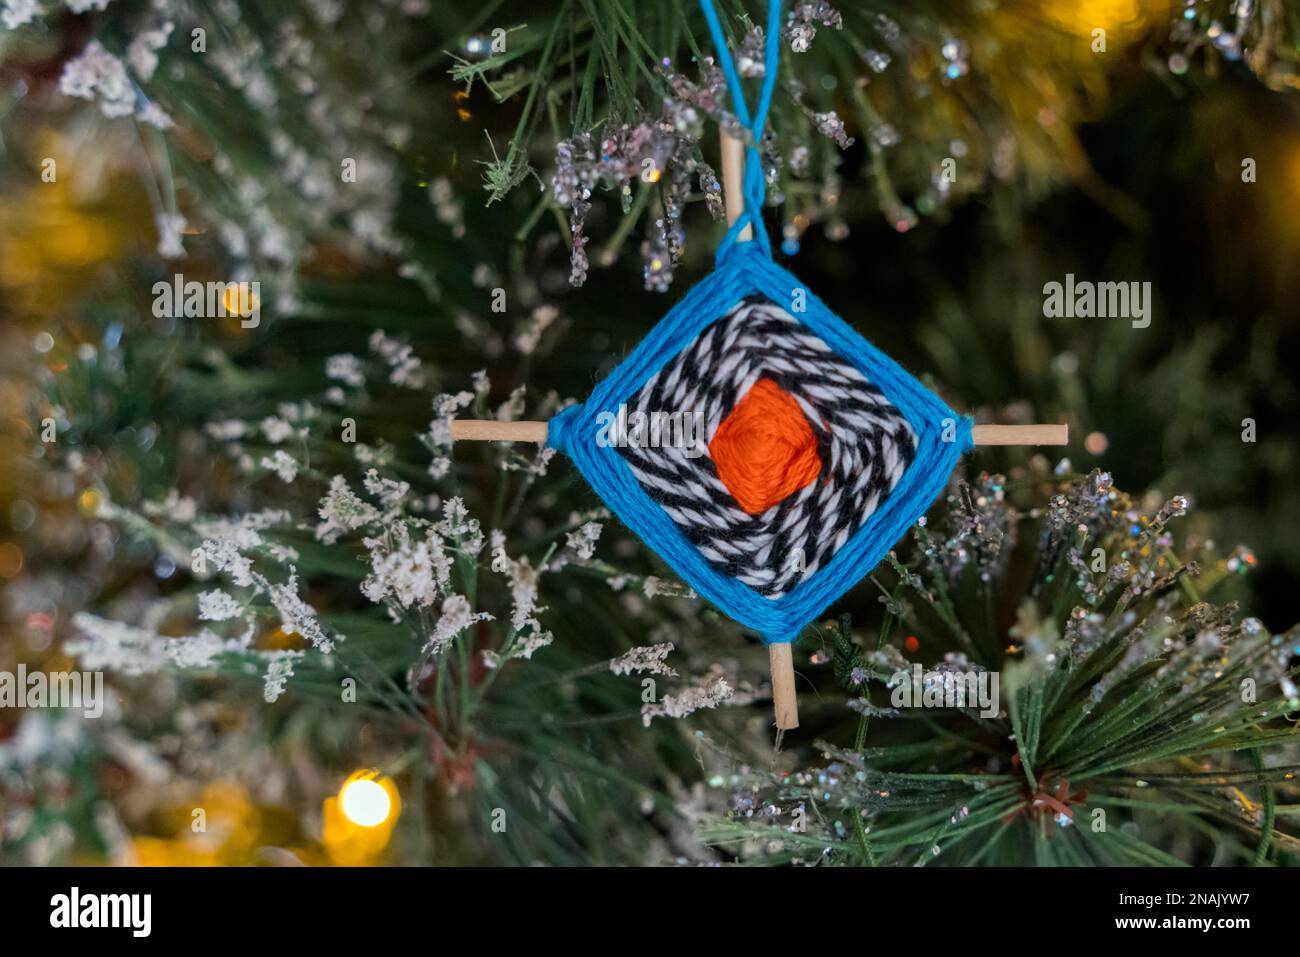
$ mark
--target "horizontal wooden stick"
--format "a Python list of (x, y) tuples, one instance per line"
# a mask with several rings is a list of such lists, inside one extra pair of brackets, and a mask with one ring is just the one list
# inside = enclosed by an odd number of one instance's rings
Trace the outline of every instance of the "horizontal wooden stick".
[[(972, 432), (975, 445), (990, 446), (1058, 446), (1068, 444), (1068, 426), (1063, 424), (1030, 424), (1026, 425), (975, 425)], [(454, 419), (451, 430), (453, 441), (512, 441), (545, 443), (547, 435), (547, 423), (534, 421), (516, 421), (476, 420)]]
[(1043, 424), (1009, 425), (988, 424), (973, 426), (972, 435), (975, 446), (1062, 446), (1068, 444), (1068, 424)]
[(544, 443), (547, 437), (548, 427), (547, 422), (531, 421), (510, 421), (453, 419), (451, 426), (452, 441), (514, 441)]

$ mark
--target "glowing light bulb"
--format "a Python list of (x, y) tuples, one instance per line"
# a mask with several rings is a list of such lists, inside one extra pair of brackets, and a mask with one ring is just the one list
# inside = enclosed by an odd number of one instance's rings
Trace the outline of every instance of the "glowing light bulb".
[(93, 489), (86, 489), (78, 496), (78, 505), (84, 514), (92, 517), (97, 515), (102, 502), (102, 497), (100, 493)]
[(375, 827), (387, 820), (392, 808), (392, 801), (386, 789), (372, 777), (362, 777), (347, 781), (340, 792), (340, 807), (347, 819), (358, 826), (367, 827)]

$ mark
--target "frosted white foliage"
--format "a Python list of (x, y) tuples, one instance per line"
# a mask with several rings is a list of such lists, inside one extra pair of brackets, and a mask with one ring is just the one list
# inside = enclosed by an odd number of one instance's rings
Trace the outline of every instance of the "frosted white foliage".
[(81, 54), (66, 63), (60, 79), (60, 90), (66, 95), (99, 102), (101, 111), (108, 117), (130, 116), (135, 110), (136, 94), (123, 62), (105, 49), (99, 41), (91, 40)]
[(352, 387), (360, 387), (365, 385), (365, 379), (363, 363), (358, 357), (352, 354), (345, 353), (331, 356), (326, 359), (325, 374), (330, 379)]
[(6, 0), (0, 8), (0, 22), (8, 29), (14, 29), (31, 21), (42, 12), (40, 5), (34, 0)]
[(198, 599), (199, 619), (210, 621), (224, 621), (238, 617), (241, 613), (242, 609), (240, 604), (234, 597), (219, 589), (215, 589), (199, 594)]
[(594, 558), (595, 548), (602, 531), (602, 524), (595, 522), (587, 522), (574, 532), (566, 533), (566, 546), (573, 551), (578, 559), (586, 561)]
[(362, 592), (373, 602), (394, 601), (403, 608), (428, 608), (448, 586), (452, 561), (440, 537), (433, 535), (418, 541), (412, 540), (406, 527), (400, 525), (384, 538), (367, 538), (364, 543), (370, 553), (371, 573), (362, 584)]
[(426, 653), (435, 655), (446, 649), (456, 637), (476, 622), (494, 620), (491, 614), (473, 612), (469, 602), (463, 595), (454, 594), (447, 597), (442, 606), (440, 616), (424, 649)]
[(264, 675), (263, 697), (266, 702), (273, 703), (284, 693), (288, 680), (294, 675), (294, 661), (302, 656), (302, 652), (286, 651), (277, 651), (268, 655), (267, 669)]
[(639, 673), (676, 677), (678, 672), (666, 664), (666, 658), (674, 649), (674, 645), (668, 642), (651, 645), (634, 647), (623, 655), (610, 661), (609, 666), (611, 672), (616, 675)]
[(658, 702), (648, 703), (642, 706), (642, 717), (643, 723), (647, 728), (655, 717), (682, 718), (700, 710), (712, 709), (717, 707), (734, 693), (732, 688), (720, 673), (715, 672), (680, 693), (666, 695)]
[(154, 216), (159, 239), (156, 250), (161, 257), (168, 259), (175, 259), (184, 256), (185, 252), (182, 239), (184, 231), (188, 223), (183, 215), (161, 212)]
[(351, 489), (343, 476), (337, 475), (331, 479), (328, 493), (321, 501), (318, 512), (322, 522), (316, 526), (316, 538), (327, 544), (335, 543), (341, 534), (357, 530), (379, 520), (380, 514), (376, 508), (363, 500)]
[(277, 449), (273, 455), (262, 457), (259, 464), (263, 467), (273, 472), (285, 483), (292, 483), (298, 475), (299, 464), (295, 459), (282, 449)]
[(315, 610), (298, 594), (298, 580), (295, 572), (286, 583), (271, 585), (267, 588), (270, 601), (281, 616), (281, 628), (288, 634), (298, 634), (306, 639), (321, 652), (328, 653), (333, 650), (335, 639), (326, 633), (317, 618)]
[(72, 619), (79, 635), (65, 644), (67, 652), (76, 657), (84, 668), (91, 670), (110, 670), (129, 676), (153, 674), (169, 667), (201, 669), (212, 667), (217, 655), (229, 652), (246, 652), (254, 634), (251, 628), (238, 638), (224, 639), (206, 629), (193, 636), (176, 637), (162, 636), (153, 631), (85, 613), (79, 613)]
[(151, 80), (158, 65), (157, 51), (165, 46), (173, 29), (173, 23), (167, 22), (156, 28), (142, 31), (131, 41), (127, 51), (127, 58), (138, 77), (143, 81)]
[(507, 578), (512, 600), (511, 626), (516, 631), (520, 630), (535, 613), (545, 610), (537, 607), (538, 585), (540, 570), (532, 568), (528, 558), (513, 559), (507, 554), (504, 533), (495, 529), (491, 534), (491, 569)]

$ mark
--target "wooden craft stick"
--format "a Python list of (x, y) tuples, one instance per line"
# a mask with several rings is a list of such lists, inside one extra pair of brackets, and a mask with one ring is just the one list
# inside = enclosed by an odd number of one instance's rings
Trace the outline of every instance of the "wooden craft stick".
[(994, 446), (1062, 446), (1068, 444), (1068, 424), (1044, 424), (1010, 425), (986, 424), (973, 426), (972, 437), (975, 445)]
[(792, 654), (792, 643), (773, 643), (768, 645), (776, 728), (783, 731), (797, 728), (799, 723)]
[(453, 419), (451, 426), (451, 436), (453, 441), (513, 441), (542, 443), (546, 441), (548, 428), (547, 423), (538, 421), (509, 421)]
[[(733, 225), (744, 210), (744, 199), (743, 190), (745, 151), (743, 142), (720, 129), (720, 138), (724, 200), (728, 226)], [(746, 225), (737, 236), (737, 241), (750, 241), (753, 235), (752, 226)]]
[[(1023, 425), (974, 425), (972, 432), (974, 443), (978, 446), (1062, 446), (1068, 444), (1068, 425), (1039, 423)], [(544, 443), (547, 437), (547, 423), (536, 421), (511, 421), (454, 419), (451, 431), (453, 441), (512, 441)]]

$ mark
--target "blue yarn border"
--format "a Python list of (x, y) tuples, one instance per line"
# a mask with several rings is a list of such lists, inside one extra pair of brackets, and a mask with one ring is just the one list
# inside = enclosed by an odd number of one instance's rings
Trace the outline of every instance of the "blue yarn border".
[[(793, 641), (809, 622), (868, 573), (941, 493), (960, 457), (972, 446), (971, 420), (954, 412), (919, 381), (839, 318), (792, 274), (775, 263), (755, 242), (728, 247), (717, 269), (691, 289), (616, 369), (597, 385), (587, 402), (560, 411), (549, 423), (547, 445), (566, 452), (606, 505), (698, 593), (771, 643)], [(910, 422), (917, 434), (916, 456), (883, 504), (823, 568), (780, 599), (771, 600), (713, 567), (637, 481), (619, 450), (597, 444), (601, 412), (613, 412), (711, 323), (722, 317), (745, 296), (758, 293), (778, 304), (789, 304), (797, 289), (806, 295), (806, 311), (792, 314), (871, 380)], [(953, 441), (942, 441), (945, 429), (955, 430)]]

